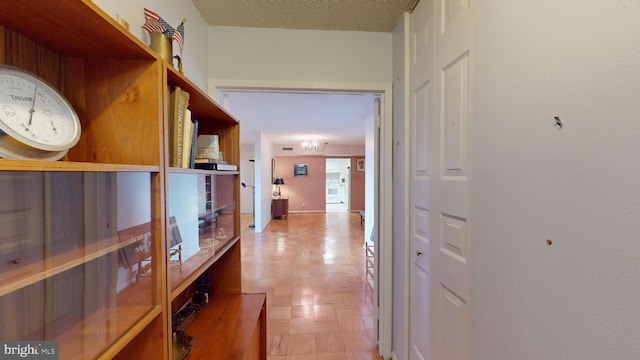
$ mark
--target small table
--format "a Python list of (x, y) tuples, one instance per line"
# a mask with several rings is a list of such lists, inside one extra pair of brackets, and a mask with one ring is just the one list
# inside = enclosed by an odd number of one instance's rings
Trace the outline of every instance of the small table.
[(287, 218), (288, 216), (288, 198), (284, 197), (280, 197), (278, 198), (273, 198), (272, 201), (272, 214), (274, 218), (277, 218), (282, 217)]

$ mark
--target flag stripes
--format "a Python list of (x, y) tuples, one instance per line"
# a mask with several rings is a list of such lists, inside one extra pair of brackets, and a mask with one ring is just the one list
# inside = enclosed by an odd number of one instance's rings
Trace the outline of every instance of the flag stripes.
[(184, 28), (185, 18), (178, 26), (176, 30), (171, 26), (163, 19), (156, 13), (147, 8), (144, 8), (145, 23), (143, 24), (142, 28), (150, 33), (155, 32), (161, 32), (173, 41), (176, 41), (179, 47), (179, 52), (180, 56), (182, 56), (184, 41)]

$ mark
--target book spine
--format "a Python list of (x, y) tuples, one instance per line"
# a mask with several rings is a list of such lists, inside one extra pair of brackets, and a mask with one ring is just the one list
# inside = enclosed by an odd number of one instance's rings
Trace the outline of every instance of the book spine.
[(170, 166), (175, 167), (183, 167), (184, 135), (184, 124), (189, 98), (189, 94), (178, 87), (172, 87), (170, 95)]
[(194, 168), (195, 164), (196, 146), (196, 141), (198, 130), (198, 120), (194, 119), (192, 119), (193, 125), (193, 129), (191, 139), (191, 148), (190, 155), (189, 168)]
[(181, 160), (180, 167), (185, 168), (189, 168), (191, 145), (191, 140), (193, 124), (191, 118), (191, 111), (188, 109), (186, 109), (184, 115), (183, 121), (182, 138), (182, 155)]

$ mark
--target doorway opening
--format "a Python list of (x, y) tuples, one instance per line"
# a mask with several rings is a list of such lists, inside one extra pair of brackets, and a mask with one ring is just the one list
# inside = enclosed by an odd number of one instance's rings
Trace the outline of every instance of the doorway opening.
[(350, 178), (351, 158), (326, 158), (326, 183), (325, 187), (326, 201), (326, 212), (350, 212), (350, 203), (351, 183)]
[[(392, 119), (392, 83), (336, 83), (257, 81), (251, 81), (220, 79), (208, 79), (208, 93), (220, 101), (227, 112), (232, 107), (228, 94), (247, 92), (309, 94), (360, 94), (373, 95), (373, 113), (365, 125), (367, 133), (372, 135), (366, 144), (362, 165), (365, 181), (365, 215), (363, 249), (366, 240), (371, 239), (374, 243), (374, 266), (373, 297), (375, 312), (373, 337), (378, 340), (380, 354), (385, 358), (391, 357), (392, 301), (391, 267), (392, 245)], [(255, 181), (256, 185), (255, 205), (256, 209), (256, 233), (260, 233), (269, 220), (271, 204), (272, 180), (268, 163), (275, 156), (279, 156), (270, 137), (263, 131), (251, 131), (254, 142), (256, 165)], [(269, 104), (258, 109), (266, 116)]]

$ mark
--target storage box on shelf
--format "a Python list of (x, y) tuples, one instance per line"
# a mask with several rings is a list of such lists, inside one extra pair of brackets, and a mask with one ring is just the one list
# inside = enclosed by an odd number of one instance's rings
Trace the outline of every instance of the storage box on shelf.
[[(167, 96), (169, 86), (179, 86), (190, 94), (190, 111), (201, 122), (199, 133), (220, 135), (220, 148), (228, 162), (237, 164), (239, 159), (239, 124), (204, 93), (88, 0), (61, 2), (54, 0), (31, 1), (19, 0), (5, 3), (0, 14), (0, 63), (19, 67), (43, 78), (64, 95), (78, 114), (82, 127), (81, 139), (61, 162), (0, 159), (0, 261), (0, 339), (5, 340), (58, 340), (60, 359), (106, 358), (127, 359), (172, 358), (172, 315), (201, 287), (200, 279), (207, 279), (206, 290), (210, 301), (231, 303), (240, 297), (239, 184), (239, 173), (169, 168)], [(195, 228), (180, 232), (181, 238), (176, 238), (172, 230), (183, 230), (179, 214), (172, 215), (169, 206), (179, 178), (183, 176), (205, 190), (204, 211), (195, 214)], [(197, 340), (203, 343), (225, 343), (225, 338)], [(197, 245), (197, 254), (189, 254), (186, 244)], [(203, 245), (213, 244), (208, 251), (201, 251)], [(232, 294), (229, 298), (217, 298), (223, 294)]]

